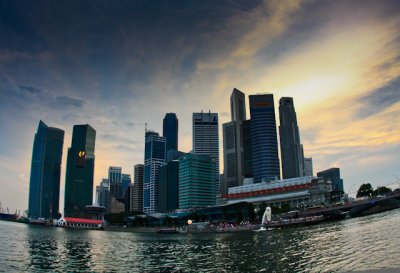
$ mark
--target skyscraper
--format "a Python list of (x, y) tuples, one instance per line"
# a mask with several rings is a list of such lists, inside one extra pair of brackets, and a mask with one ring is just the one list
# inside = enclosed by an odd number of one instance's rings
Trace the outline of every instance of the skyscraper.
[(166, 151), (166, 142), (165, 138), (160, 136), (157, 132), (150, 131), (146, 131), (145, 136), (145, 156), (144, 173), (143, 196), (143, 212), (147, 213), (151, 213), (158, 212), (158, 187), (159, 169), (161, 165), (165, 163)]
[(94, 175), (95, 149), (95, 142), (96, 132), (90, 125), (86, 124), (87, 125), (75, 125), (73, 128), (72, 144), (68, 151), (67, 162), (65, 185), (65, 199), (64, 210), (65, 216), (80, 217), (80, 216), (87, 205), (92, 205), (93, 199), (93, 179)]
[(173, 160), (166, 163), (160, 167), (159, 174), (159, 187), (158, 191), (159, 195), (159, 212), (169, 212), (179, 208), (179, 163), (177, 160)]
[(64, 137), (64, 131), (56, 128), (49, 127), (42, 121), (40, 121), (38, 127), (34, 140), (31, 167), (28, 216), (32, 218), (58, 218), (59, 208), (60, 178), (62, 153)]
[(304, 158), (304, 174), (305, 172), (304, 176), (313, 176), (313, 166), (312, 157), (308, 157), (310, 158)]
[(215, 175), (214, 177), (216, 185), (217, 193), (218, 194), (220, 190), (219, 175), (219, 141), (218, 118), (218, 114), (210, 112), (206, 113), (200, 112), (202, 113), (193, 113), (193, 118), (192, 122), (193, 126), (193, 153), (197, 155), (209, 155), (214, 160), (215, 164)]
[(130, 174), (122, 174), (121, 183), (121, 193), (120, 198), (125, 198), (126, 189), (128, 188), (131, 183), (131, 178)]
[(246, 119), (245, 96), (241, 91), (234, 89), (231, 95), (230, 101), (231, 109), (231, 115), (232, 121), (227, 123), (223, 124), (223, 138), (224, 160), (224, 182), (227, 188), (242, 185), (244, 175), (243, 170), (244, 172), (243, 135), (243, 123)]
[(251, 135), (253, 174), (255, 184), (264, 180), (269, 181), (280, 177), (280, 167), (278, 153), (277, 134), (276, 127), (275, 112), (273, 95), (269, 94), (249, 95), (251, 122)]
[(178, 150), (178, 121), (177, 117), (175, 113), (167, 113), (164, 118), (163, 121), (163, 135), (166, 139), (166, 151), (171, 150)]
[(214, 160), (208, 155), (185, 154), (187, 155), (179, 158), (179, 208), (183, 209), (204, 207), (208, 206), (212, 206), (216, 204), (216, 189), (214, 172), (215, 165)]
[(134, 182), (131, 191), (131, 196), (130, 200), (131, 202), (130, 211), (143, 211), (143, 183), (144, 169), (144, 165), (142, 164), (138, 164), (134, 166)]
[(109, 168), (108, 177), (110, 188), (110, 194), (116, 198), (122, 198), (122, 194), (121, 190), (122, 186), (122, 169), (121, 167), (111, 166)]
[(253, 178), (253, 166), (252, 151), (251, 130), (251, 120), (246, 120), (242, 122), (243, 150), (243, 174), (245, 178)]
[(108, 179), (102, 179), (102, 182), (100, 182), (100, 185), (96, 187), (96, 190), (97, 204), (106, 208), (106, 212), (108, 212), (109, 208), (110, 195), (109, 197), (110, 192), (109, 187), (109, 183)]
[(293, 178), (298, 177), (304, 176), (304, 158), (303, 147), (300, 142), (300, 138), (296, 112), (294, 107), (293, 98), (287, 97), (282, 97), (279, 102), (279, 112), (280, 124), (279, 128), (280, 138), (281, 153), (282, 167), (282, 173), (283, 179)]

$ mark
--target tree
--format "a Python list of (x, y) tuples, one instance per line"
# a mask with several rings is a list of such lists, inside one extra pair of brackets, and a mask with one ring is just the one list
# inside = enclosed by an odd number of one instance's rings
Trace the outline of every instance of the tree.
[(383, 195), (389, 194), (393, 191), (391, 189), (384, 186), (380, 186), (382, 187), (378, 187), (374, 190), (373, 194), (374, 196)]
[(336, 189), (330, 192), (330, 202), (332, 203), (339, 202), (341, 198), (345, 194), (344, 191), (337, 189)]
[(362, 184), (359, 189), (356, 196), (357, 197), (371, 196), (373, 192), (373, 189), (370, 183), (365, 183), (367, 184)]

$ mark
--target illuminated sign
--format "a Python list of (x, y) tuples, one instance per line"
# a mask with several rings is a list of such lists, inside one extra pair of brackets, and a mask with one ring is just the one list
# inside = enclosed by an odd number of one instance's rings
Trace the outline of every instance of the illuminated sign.
[(85, 164), (85, 158), (86, 152), (84, 151), (78, 151), (78, 157), (76, 162), (76, 166), (80, 168), (83, 168)]

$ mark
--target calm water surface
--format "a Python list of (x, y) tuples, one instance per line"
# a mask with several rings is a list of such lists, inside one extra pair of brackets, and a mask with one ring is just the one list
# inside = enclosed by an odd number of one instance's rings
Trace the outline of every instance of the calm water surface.
[(263, 232), (247, 232), (231, 234), (203, 234), (171, 235), (75, 230), (29, 226), (22, 224), (0, 221), (0, 271), (9, 272), (24, 272), (28, 271), (43, 272), (211, 272), (334, 272), (386, 268), (400, 268), (400, 209), (365, 217), (307, 227)]

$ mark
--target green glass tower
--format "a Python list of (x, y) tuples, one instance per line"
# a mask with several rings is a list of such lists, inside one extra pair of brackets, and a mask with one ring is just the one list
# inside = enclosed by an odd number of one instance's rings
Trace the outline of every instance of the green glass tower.
[(210, 156), (206, 155), (187, 154), (184, 156), (179, 158), (179, 208), (182, 209), (212, 206), (216, 204), (215, 166), (215, 161)]
[(59, 210), (60, 175), (61, 171), (61, 162), (64, 137), (64, 131), (57, 128), (48, 127), (44, 122), (40, 121), (37, 132), (35, 135), (32, 156), (30, 182), (29, 203), (28, 216), (31, 218), (37, 218), (54, 219), (58, 218)]
[(96, 132), (90, 125), (86, 124), (87, 125), (75, 125), (73, 128), (72, 144), (68, 151), (65, 186), (65, 197), (64, 212), (65, 216), (74, 217), (80, 217), (83, 213), (84, 210), (87, 205), (92, 205), (93, 197), (93, 187), (94, 167), (95, 157), (94, 153), (95, 149), (95, 142)]

